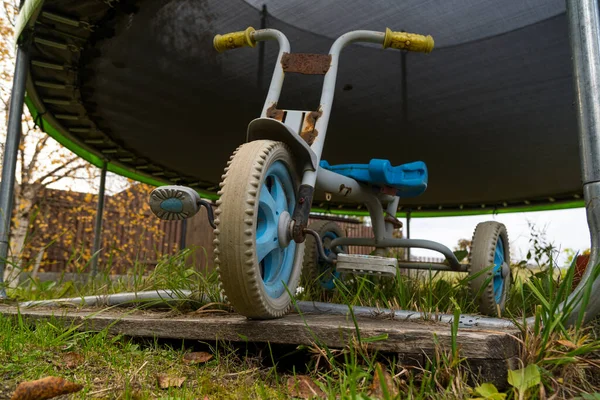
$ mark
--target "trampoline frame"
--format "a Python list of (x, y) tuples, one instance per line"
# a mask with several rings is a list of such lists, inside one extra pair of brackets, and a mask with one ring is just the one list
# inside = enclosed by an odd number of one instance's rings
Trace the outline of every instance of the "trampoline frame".
[[(584, 198), (591, 241), (591, 252), (586, 271), (579, 284), (562, 306), (570, 305), (569, 323), (574, 323), (579, 320), (588, 321), (600, 313), (600, 296), (590, 296), (587, 305), (581, 302), (584, 291), (589, 290), (594, 294), (600, 293), (600, 283), (597, 266), (600, 262), (600, 19), (598, 2), (594, 0), (566, 0), (568, 25), (571, 45), (577, 113), (579, 146), (580, 150)], [(21, 134), (21, 119), (25, 97), (25, 86), (29, 65), (29, 52), (31, 39), (24, 30), (20, 36), (16, 51), (16, 59), (5, 149), (3, 160), (2, 180), (0, 184), (0, 299), (5, 299), (4, 270), (8, 259), (10, 224), (14, 199), (14, 189), (18, 147)], [(327, 123), (326, 118), (317, 120), (317, 130), (320, 123)], [(97, 224), (97, 235), (102, 224)], [(98, 209), (101, 218), (102, 207)]]

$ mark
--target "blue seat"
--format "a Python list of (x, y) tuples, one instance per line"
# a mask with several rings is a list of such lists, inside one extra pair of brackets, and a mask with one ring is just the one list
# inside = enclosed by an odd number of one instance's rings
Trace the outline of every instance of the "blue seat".
[(420, 195), (427, 189), (428, 175), (427, 168), (424, 162), (419, 161), (400, 165), (395, 167), (387, 160), (373, 159), (367, 164), (353, 164), (331, 165), (326, 160), (320, 161), (320, 167), (354, 179), (360, 182), (377, 186), (386, 186), (396, 189), (396, 195), (403, 198), (410, 197), (415, 197)]

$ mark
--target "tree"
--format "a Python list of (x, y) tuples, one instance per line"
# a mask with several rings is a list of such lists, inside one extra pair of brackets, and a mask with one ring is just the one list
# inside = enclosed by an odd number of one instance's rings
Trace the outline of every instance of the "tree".
[(457, 251), (467, 251), (467, 253), (470, 249), (473, 241), (466, 239), (463, 238), (458, 240), (457, 244), (454, 249)]
[[(25, 111), (22, 122), (22, 134), (19, 149), (13, 215), (11, 223), (10, 244), (11, 260), (6, 264), (5, 283), (14, 287), (18, 281), (18, 274), (27, 266), (24, 261), (39, 260), (38, 265), (43, 263), (47, 246), (53, 246), (52, 251), (62, 251), (67, 261), (63, 267), (78, 271), (87, 266), (92, 255), (93, 230), (96, 211), (97, 196), (69, 191), (53, 192), (52, 199), (44, 198), (50, 194), (49, 188), (74, 189), (93, 192), (100, 171), (63, 147), (39, 129), (29, 114)], [(124, 178), (113, 178), (113, 193), (120, 192), (114, 196), (108, 196), (105, 206), (103, 247), (98, 260), (105, 265), (118, 256), (121, 266), (132, 266), (140, 256), (156, 260), (157, 254), (146, 254), (150, 252), (162, 254), (172, 253), (177, 247), (174, 243), (161, 241), (165, 234), (165, 230), (177, 231), (176, 222), (164, 222), (152, 217), (146, 201), (150, 186), (134, 184)], [(15, 59), (14, 27), (18, 11), (18, 0), (5, 0), (0, 11), (0, 93), (2, 120), (7, 121)], [(61, 215), (52, 214), (47, 204), (50, 200), (66, 203)], [(4, 154), (6, 124), (1, 124), (0, 135), (0, 149)], [(111, 194), (111, 188), (107, 186), (107, 194)], [(154, 249), (157, 244), (161, 245), (161, 249)]]
[[(12, 260), (6, 264), (5, 281), (9, 286), (16, 283), (22, 260), (22, 256), (30, 220), (36, 200), (44, 188), (66, 181), (72, 186), (76, 186), (78, 181), (83, 180), (88, 181), (96, 176), (99, 171), (61, 146), (47, 135), (39, 130), (30, 115), (26, 111), (23, 116), (22, 131), (19, 148), (13, 217), (11, 223), (10, 248)], [(15, 20), (18, 13), (18, 1), (4, 1), (0, 17), (0, 98), (2, 105), (3, 120), (7, 122), (8, 118), (12, 79), (14, 71), (15, 53), (14, 32)], [(1, 149), (4, 154), (4, 140), (6, 133), (6, 122), (0, 132)]]
[[(36, 202), (23, 253), (23, 259), (27, 262), (26, 267), (37, 267), (41, 271), (48, 270), (70, 272), (86, 272), (93, 254), (94, 225), (96, 212), (97, 195), (90, 193), (79, 193), (70, 191), (43, 189), (43, 197)], [(117, 193), (106, 196), (101, 250), (98, 256), (99, 262), (99, 270), (104, 274), (125, 273), (137, 264), (138, 267), (151, 265), (166, 254), (171, 254), (179, 249), (182, 226), (181, 221), (162, 221), (152, 215), (147, 201), (151, 186), (129, 182), (128, 188)]]

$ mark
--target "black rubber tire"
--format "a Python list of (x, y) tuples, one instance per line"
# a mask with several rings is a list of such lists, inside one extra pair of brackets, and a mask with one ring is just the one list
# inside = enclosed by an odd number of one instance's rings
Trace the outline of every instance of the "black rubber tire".
[[(324, 269), (323, 264), (320, 260), (315, 239), (312, 235), (307, 235), (305, 243), (302, 279), (302, 285), (306, 291), (310, 291), (314, 293), (330, 290), (321, 285), (320, 279), (332, 273), (332, 269)], [(345, 232), (338, 224), (332, 221), (320, 220), (310, 224), (308, 228), (317, 232), (322, 237), (328, 232), (333, 232), (339, 237), (346, 237)], [(329, 248), (326, 241), (324, 245), (325, 249)]]
[[(218, 207), (215, 211), (215, 261), (224, 294), (236, 312), (249, 318), (258, 319), (270, 319), (282, 317), (288, 310), (291, 304), (291, 299), (286, 290), (277, 299), (267, 295), (261, 275), (260, 267), (256, 254), (256, 233), (260, 191), (270, 166), (277, 161), (283, 162), (291, 176), (294, 186), (293, 191), (297, 193), (299, 177), (289, 148), (284, 143), (266, 140), (259, 140), (242, 145), (233, 153), (227, 165), (219, 193), (221, 197), (217, 202)], [(292, 270), (286, 288), (294, 295), (300, 279), (304, 249), (303, 244), (296, 244)]]
[(504, 279), (503, 293), (499, 304), (495, 300), (493, 284), (493, 269), (495, 252), (498, 240), (502, 240), (504, 251), (504, 260), (510, 267), (510, 253), (509, 242), (506, 228), (503, 224), (493, 221), (483, 222), (478, 224), (474, 232), (469, 259), (469, 265), (468, 274), (473, 275), (485, 270), (485, 271), (469, 281), (470, 292), (476, 299), (480, 313), (488, 316), (499, 317), (504, 312), (507, 299), (511, 284), (511, 276), (510, 269)]

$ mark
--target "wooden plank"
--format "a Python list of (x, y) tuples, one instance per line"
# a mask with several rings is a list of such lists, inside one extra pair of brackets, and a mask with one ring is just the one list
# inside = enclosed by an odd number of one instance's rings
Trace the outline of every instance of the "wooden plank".
[[(157, 311), (84, 309), (80, 310), (49, 308), (19, 309), (13, 306), (0, 305), (0, 314), (15, 315), (19, 312), (26, 320), (37, 320), (55, 317), (68, 326), (75, 324), (82, 330), (100, 331), (107, 328), (110, 332), (132, 336), (202, 340), (213, 340), (267, 342), (282, 344), (301, 344), (308, 345), (317, 342), (332, 348), (345, 347), (356, 335), (355, 323), (345, 316), (292, 314), (281, 319), (265, 321), (250, 320), (235, 314), (220, 315), (191, 313), (177, 316)], [(411, 354), (418, 358), (435, 355), (436, 342), (445, 349), (449, 350), (451, 345), (450, 325), (431, 322), (400, 321), (387, 319), (359, 318), (357, 322), (363, 339), (387, 335), (387, 339), (375, 341), (369, 344), (375, 350), (400, 353), (409, 358)], [(504, 361), (518, 355), (519, 348), (515, 330), (459, 329), (457, 337), (461, 355), (469, 359), (480, 359)]]

